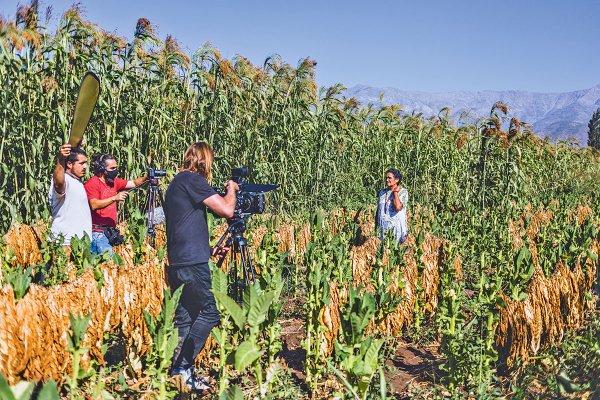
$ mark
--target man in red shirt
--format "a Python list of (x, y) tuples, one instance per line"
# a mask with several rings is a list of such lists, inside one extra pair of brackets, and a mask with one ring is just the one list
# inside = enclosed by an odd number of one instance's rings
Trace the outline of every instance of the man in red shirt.
[(109, 227), (116, 227), (117, 221), (117, 202), (126, 200), (127, 194), (126, 190), (142, 184), (147, 178), (145, 176), (132, 180), (126, 180), (117, 177), (118, 171), (118, 167), (116, 159), (111, 154), (95, 154), (92, 159), (92, 164), (94, 169), (95, 175), (87, 181), (84, 185), (91, 211), (92, 223), (92, 241), (91, 252), (98, 254), (108, 251), (112, 254), (112, 248), (105, 233), (105, 229)]

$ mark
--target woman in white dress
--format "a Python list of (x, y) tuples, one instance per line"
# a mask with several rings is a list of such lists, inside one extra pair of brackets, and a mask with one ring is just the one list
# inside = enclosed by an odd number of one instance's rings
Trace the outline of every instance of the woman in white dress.
[(402, 175), (398, 169), (387, 169), (385, 177), (385, 181), (387, 188), (380, 191), (378, 199), (377, 226), (380, 230), (379, 236), (382, 241), (387, 232), (391, 230), (398, 243), (402, 243), (405, 239), (408, 232), (406, 209), (408, 201), (408, 191), (400, 185)]

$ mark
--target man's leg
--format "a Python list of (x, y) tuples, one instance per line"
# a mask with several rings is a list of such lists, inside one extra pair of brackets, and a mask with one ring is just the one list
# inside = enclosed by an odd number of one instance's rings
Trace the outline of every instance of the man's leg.
[(178, 330), (178, 344), (174, 352), (173, 361), (171, 367), (171, 375), (179, 374), (182, 371), (190, 368), (192, 364), (188, 362), (189, 356), (184, 354), (183, 345), (188, 336), (192, 324), (198, 312), (198, 305), (194, 297), (192, 288), (194, 284), (193, 275), (190, 271), (190, 267), (169, 267), (167, 270), (168, 280), (171, 291), (174, 291), (182, 285), (184, 285), (175, 314), (174, 323)]
[(107, 250), (112, 256), (113, 252), (112, 247), (109, 242), (107, 236), (102, 232), (92, 232), (91, 252), (97, 254), (101, 254)]
[(189, 310), (194, 309), (189, 314), (193, 321), (185, 339), (183, 340), (181, 351), (175, 363), (178, 368), (186, 369), (192, 367), (195, 359), (202, 349), (213, 327), (219, 323), (220, 318), (211, 289), (210, 270), (208, 264), (206, 263), (185, 268), (186, 279), (189, 283), (184, 286), (185, 299), (183, 292), (180, 304)]

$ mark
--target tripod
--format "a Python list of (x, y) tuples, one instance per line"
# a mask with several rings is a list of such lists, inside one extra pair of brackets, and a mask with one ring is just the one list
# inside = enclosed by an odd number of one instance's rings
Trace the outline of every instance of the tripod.
[[(154, 248), (155, 240), (155, 226), (158, 220), (164, 221), (164, 213), (163, 209), (164, 199), (162, 191), (158, 184), (158, 178), (154, 177), (148, 177), (143, 183), (129, 190), (129, 192), (136, 190), (145, 185), (149, 184), (146, 198), (144, 204), (145, 217), (146, 223), (147, 233), (150, 237), (150, 243)], [(162, 214), (162, 218), (157, 218), (157, 214)]]
[[(231, 297), (237, 302), (241, 303), (244, 288), (249, 284), (255, 282), (256, 274), (254, 267), (252, 263), (249, 248), (244, 233), (246, 229), (246, 220), (242, 217), (235, 217), (227, 221), (229, 226), (215, 246), (220, 248), (225, 241), (225, 246), (234, 251), (230, 253), (232, 266), (232, 275), (234, 282), (229, 289)], [(243, 276), (243, 281), (239, 279), (237, 257), (238, 253), (240, 257), (241, 269)], [(221, 255), (216, 265), (220, 268), (227, 256), (227, 252)]]

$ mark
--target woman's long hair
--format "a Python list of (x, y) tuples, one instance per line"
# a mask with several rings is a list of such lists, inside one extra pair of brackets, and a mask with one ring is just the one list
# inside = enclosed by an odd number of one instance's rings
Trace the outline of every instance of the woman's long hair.
[(206, 178), (209, 183), (212, 179), (212, 173), (213, 151), (209, 144), (202, 142), (197, 142), (189, 146), (184, 155), (183, 163), (183, 167), (193, 172), (198, 173)]

